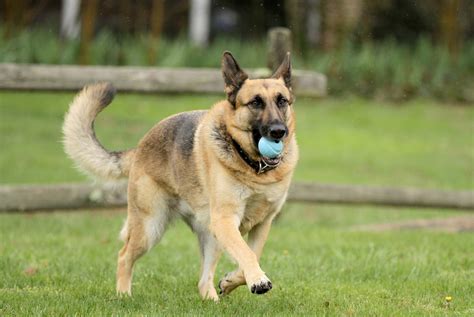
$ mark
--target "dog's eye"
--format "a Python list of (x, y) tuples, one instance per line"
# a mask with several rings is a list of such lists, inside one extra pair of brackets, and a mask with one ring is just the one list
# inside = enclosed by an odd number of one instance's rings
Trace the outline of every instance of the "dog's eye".
[(287, 106), (288, 104), (288, 100), (282, 96), (279, 96), (277, 100), (277, 105), (279, 108), (283, 108)]
[(250, 102), (247, 104), (251, 107), (257, 109), (263, 108), (263, 102), (261, 98), (258, 97), (254, 99)]

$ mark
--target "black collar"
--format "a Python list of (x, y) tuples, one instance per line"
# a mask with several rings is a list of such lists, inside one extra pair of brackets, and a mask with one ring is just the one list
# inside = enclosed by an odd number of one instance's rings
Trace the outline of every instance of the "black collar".
[(244, 161), (248, 165), (258, 174), (261, 174), (276, 168), (279, 164), (279, 163), (272, 165), (267, 164), (263, 159), (256, 161), (250, 158), (250, 157), (233, 138), (232, 140), (233, 144), (240, 156)]

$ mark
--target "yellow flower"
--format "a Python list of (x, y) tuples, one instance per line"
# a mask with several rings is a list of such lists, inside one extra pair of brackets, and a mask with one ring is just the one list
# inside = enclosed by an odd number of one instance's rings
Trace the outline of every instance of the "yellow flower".
[(451, 302), (452, 301), (452, 297), (450, 296), (446, 296), (445, 298), (446, 302)]

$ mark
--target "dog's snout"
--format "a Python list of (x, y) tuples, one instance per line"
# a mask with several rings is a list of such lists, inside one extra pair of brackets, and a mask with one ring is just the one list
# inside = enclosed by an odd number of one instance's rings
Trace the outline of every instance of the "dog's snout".
[(272, 139), (276, 140), (280, 140), (281, 139), (285, 136), (287, 132), (287, 128), (283, 124), (279, 123), (277, 124), (272, 124), (269, 128), (269, 135)]

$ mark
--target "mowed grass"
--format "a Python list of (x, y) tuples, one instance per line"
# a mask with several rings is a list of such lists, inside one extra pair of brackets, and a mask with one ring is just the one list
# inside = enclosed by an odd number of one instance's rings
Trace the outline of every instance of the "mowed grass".
[[(160, 244), (138, 262), (135, 273), (133, 298), (120, 298), (115, 295), (115, 274), (116, 256), (121, 244), (116, 237), (126, 216), (124, 210), (89, 210), (26, 214), (0, 214), (0, 316), (19, 315), (248, 315), (313, 316), (330, 315), (365, 316), (474, 315), (474, 232), (455, 233), (421, 230), (369, 232), (354, 229), (356, 225), (422, 218), (466, 217), (467, 212), (354, 206), (324, 206), (288, 204), (272, 230), (260, 264), (274, 284), (274, 290), (263, 296), (251, 295), (244, 286), (217, 303), (202, 301), (198, 294), (199, 257), (197, 243), (190, 230), (181, 221), (170, 228)], [(440, 104), (421, 99), (402, 104), (392, 104), (355, 98), (314, 100), (299, 98), (296, 105), (301, 160), (295, 175), (296, 180), (396, 186), (412, 186), (472, 190), (474, 173), (474, 107)], [(46, 93), (0, 92), (0, 184), (47, 183), (86, 181), (62, 151), (60, 130), (64, 113), (73, 97), (72, 93)], [(114, 102), (98, 119), (96, 124), (98, 137), (108, 149), (130, 148), (160, 119), (180, 111), (207, 108), (221, 96), (119, 94)], [(217, 270), (216, 283), (223, 274), (236, 267), (224, 257)], [(453, 297), (448, 306), (446, 296)]]
[[(474, 253), (473, 249), (474, 233), (466, 232), (456, 234), (428, 231), (361, 232), (353, 229), (353, 225), (422, 217), (430, 218), (464, 214), (453, 211), (361, 207), (321, 206), (289, 204), (285, 209), (272, 230), (260, 264), (274, 283), (274, 289), (265, 295), (257, 296), (242, 287), (218, 303), (201, 301), (197, 290), (199, 259), (197, 243), (190, 230), (181, 221), (170, 228), (159, 245), (137, 262), (132, 298), (118, 298), (114, 287), (116, 256), (121, 244), (116, 237), (126, 214), (124, 210), (108, 211), (58, 212), (51, 214), (0, 214), (0, 315), (46, 315), (156, 315), (247, 316), (251, 315), (308, 316), (397, 316), (446, 315), (472, 316), (474, 312)], [(226, 257), (218, 265), (216, 281), (225, 273), (235, 267)], [(446, 304), (446, 296), (452, 296), (450, 304)]]
[[(296, 180), (377, 185), (430, 187), (453, 189), (468, 189), (474, 187), (474, 107), (443, 104), (421, 99), (399, 104), (394, 104), (355, 98), (315, 100), (300, 98), (296, 101), (297, 125), (297, 134), (301, 152), (301, 160), (295, 174)], [(75, 170), (72, 163), (64, 154), (61, 143), (61, 126), (63, 117), (74, 93), (10, 92), (1, 91), (0, 96), (0, 183), (51, 183), (77, 181), (86, 181), (85, 177)], [(142, 136), (156, 123), (167, 116), (183, 111), (208, 108), (223, 97), (210, 95), (147, 95), (119, 93), (113, 103), (98, 118), (96, 124), (98, 137), (108, 149), (115, 150), (134, 147)]]

